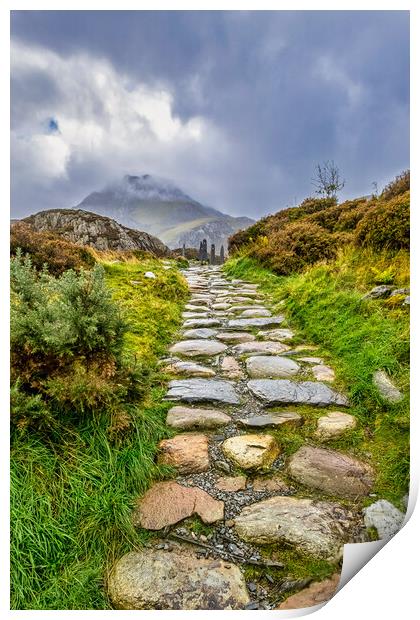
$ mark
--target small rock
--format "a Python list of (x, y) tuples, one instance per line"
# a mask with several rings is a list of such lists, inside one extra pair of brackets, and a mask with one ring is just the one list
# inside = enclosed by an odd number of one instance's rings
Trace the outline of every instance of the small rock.
[(384, 298), (389, 297), (394, 287), (387, 285), (381, 285), (375, 287), (361, 298), (364, 299), (373, 299)]
[(312, 371), (314, 376), (317, 380), (322, 381), (333, 382), (335, 379), (335, 374), (334, 370), (330, 367), (325, 365), (316, 365), (312, 367)]
[(319, 439), (327, 441), (327, 440), (339, 437), (348, 431), (355, 428), (357, 423), (355, 417), (349, 414), (337, 411), (333, 411), (319, 418), (317, 422), (317, 429), (315, 434)]
[(228, 438), (223, 444), (222, 449), (225, 455), (241, 468), (246, 469), (263, 469), (269, 467), (274, 461), (280, 453), (280, 449), (274, 438), (270, 435), (263, 435), (250, 434), (246, 435), (240, 435)]
[(277, 474), (273, 476), (262, 476), (255, 478), (252, 482), (252, 486), (254, 491), (258, 492), (263, 491), (270, 492), (274, 492), (289, 493), (291, 490), (289, 486), (285, 483), (281, 476)]
[(273, 329), (275, 330), (260, 331), (257, 335), (262, 338), (275, 341), (281, 341), (293, 338), (295, 334), (289, 329)]
[(162, 440), (159, 444), (160, 453), (157, 459), (159, 463), (175, 467), (179, 473), (184, 474), (197, 473), (209, 470), (208, 439), (206, 435), (193, 433), (187, 433), (185, 434), (180, 434), (170, 439)]
[(108, 582), (108, 592), (114, 608), (128, 610), (217, 610), (228, 610), (245, 609), (249, 602), (249, 597), (244, 578), (238, 567), (221, 559), (213, 559), (197, 558), (195, 553), (188, 549), (179, 546), (170, 553), (163, 550), (144, 549), (140, 552), (131, 552), (122, 557), (113, 567)]
[[(323, 363), (323, 359), (319, 357), (312, 357), (308, 356), (310, 357), (299, 357), (298, 360), (309, 364), (322, 365)], [(295, 350), (297, 351), (297, 347)]]
[(183, 332), (183, 338), (188, 339), (206, 339), (214, 337), (217, 333), (217, 331), (209, 328), (199, 328), (195, 329), (190, 329)]
[(257, 588), (255, 582), (249, 582), (248, 581), (247, 586), (249, 590), (249, 591), (253, 593), (256, 592)]
[(410, 296), (407, 296), (404, 300), (403, 305), (410, 305)]
[(337, 590), (340, 579), (340, 574), (334, 574), (331, 578), (318, 582), (311, 583), (309, 586), (298, 592), (290, 596), (275, 609), (284, 610), (296, 609), (316, 606), (331, 599)]
[(215, 371), (208, 367), (195, 363), (191, 362), (179, 361), (173, 361), (172, 363), (166, 366), (163, 370), (168, 373), (171, 374), (183, 375), (193, 377), (212, 377), (216, 375)]
[(297, 352), (306, 351), (314, 351), (318, 349), (319, 347), (315, 345), (300, 344), (302, 345), (296, 345), (295, 349)]
[(398, 288), (400, 289), (395, 289), (391, 292), (390, 296), (391, 298), (395, 296), (402, 295), (409, 295), (410, 291), (410, 289), (408, 288)]
[(156, 279), (156, 276), (154, 272), (149, 271), (144, 273), (144, 277), (151, 279)]
[(388, 376), (385, 371), (379, 370), (373, 374), (373, 382), (376, 387), (385, 401), (392, 403), (396, 403), (402, 400), (403, 396), (402, 394), (396, 387)]
[(221, 366), (221, 371), (227, 378), (232, 379), (239, 379), (245, 377), (240, 366), (234, 357), (230, 356), (226, 356), (223, 360)]
[(378, 501), (363, 509), (364, 517), (364, 523), (367, 528), (372, 527), (376, 529), (379, 539), (385, 539), (390, 538), (396, 534), (401, 528), (405, 518), (405, 515), (392, 504), (386, 500), (378, 500)]
[(225, 473), (229, 474), (231, 470), (230, 466), (227, 462), (219, 460), (216, 460), (214, 463), (215, 467), (219, 470)]
[(245, 476), (236, 476), (234, 477), (220, 477), (217, 481), (214, 486), (219, 490), (227, 492), (235, 492), (246, 489), (246, 480), (247, 480)]

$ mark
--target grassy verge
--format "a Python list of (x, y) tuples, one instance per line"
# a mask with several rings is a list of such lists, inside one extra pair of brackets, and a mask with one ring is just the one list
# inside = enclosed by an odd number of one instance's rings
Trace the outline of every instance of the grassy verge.
[[(141, 376), (143, 400), (134, 407), (131, 429), (110, 427), (109, 418), (103, 415), (83, 421), (77, 426), (63, 427), (59, 440), (51, 441), (41, 434), (29, 433), (14, 436), (11, 449), (11, 523), (12, 609), (108, 609), (109, 605), (103, 585), (107, 570), (114, 559), (143, 543), (147, 533), (137, 533), (129, 522), (133, 499), (148, 487), (153, 479), (162, 476), (164, 471), (154, 463), (157, 442), (166, 435), (164, 422), (167, 406), (161, 402), (165, 381), (158, 371), (157, 359), (165, 350), (181, 321), (181, 313), (187, 293), (185, 283), (175, 270), (164, 270), (162, 263), (154, 259), (121, 263), (104, 263), (108, 284), (122, 307), (130, 327), (125, 337), (125, 355), (135, 355), (142, 368)], [(149, 270), (157, 274), (157, 279), (146, 279), (143, 274)]]
[[(277, 276), (247, 256), (231, 259), (225, 266), (227, 275), (257, 282), (272, 296), (275, 311), (285, 312), (297, 334), (296, 342), (300, 341), (316, 343), (323, 358), (335, 368), (337, 375), (337, 386), (346, 390), (353, 404), (350, 410), (359, 420), (359, 429), (330, 445), (335, 448), (353, 453), (372, 463), (376, 471), (375, 493), (401, 507), (401, 498), (408, 491), (409, 468), (409, 318), (407, 308), (380, 300), (362, 300), (363, 293), (378, 282), (391, 281), (400, 286), (408, 285), (408, 255), (404, 251), (392, 256), (349, 248), (334, 261), (309, 268), (303, 273), (285, 277)], [(386, 369), (405, 396), (399, 404), (391, 405), (384, 402), (372, 382), (372, 373), (378, 369)], [(303, 440), (301, 431), (288, 438), (288, 445), (298, 447)]]

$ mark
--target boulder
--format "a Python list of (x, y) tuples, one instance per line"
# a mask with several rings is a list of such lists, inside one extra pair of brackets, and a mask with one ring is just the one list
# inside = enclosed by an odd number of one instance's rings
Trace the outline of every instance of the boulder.
[(288, 464), (289, 475), (298, 482), (312, 489), (316, 489), (330, 495), (351, 498), (355, 498), (367, 495), (371, 491), (373, 484), (373, 471), (371, 467), (346, 454), (327, 449), (310, 446), (303, 446), (290, 457)]
[(379, 539), (385, 539), (390, 538), (396, 534), (401, 528), (405, 519), (405, 515), (392, 504), (386, 500), (382, 499), (375, 502), (363, 510), (364, 516), (364, 523), (367, 528), (375, 528)]
[(222, 445), (222, 449), (225, 456), (242, 469), (266, 469), (272, 464), (280, 453), (280, 449), (275, 439), (270, 435), (246, 434), (248, 435), (239, 435), (226, 439)]
[(132, 517), (134, 526), (152, 530), (158, 530), (176, 523), (195, 514), (199, 516), (203, 522), (209, 524), (223, 519), (224, 513), (224, 505), (222, 501), (216, 500), (203, 490), (197, 487), (185, 487), (174, 481), (166, 481), (154, 484), (143, 497), (138, 500)]
[(108, 592), (114, 608), (125, 610), (218, 610), (231, 610), (244, 609), (249, 602), (249, 597), (243, 575), (237, 566), (219, 559), (197, 558), (195, 553), (189, 549), (174, 545), (171, 552), (160, 549), (147, 548), (137, 552), (131, 552), (123, 556), (113, 567), (108, 582)]
[(217, 402), (235, 405), (240, 403), (239, 397), (231, 382), (214, 379), (187, 379), (183, 380), (174, 380), (169, 383), (169, 389), (165, 397), (166, 400), (182, 401), (189, 402)]
[(170, 349), (170, 353), (180, 355), (191, 357), (213, 356), (221, 353), (227, 349), (226, 345), (215, 340), (201, 339), (197, 339), (193, 340), (184, 340), (174, 344)]
[(207, 429), (211, 429), (226, 425), (231, 422), (231, 417), (224, 412), (214, 409), (204, 409), (179, 406), (175, 406), (170, 409), (167, 414), (166, 423), (170, 428), (174, 428), (180, 430)]
[(169, 465), (175, 467), (180, 474), (186, 474), (203, 472), (208, 470), (210, 465), (208, 450), (208, 439), (205, 434), (187, 433), (177, 435), (170, 439), (162, 440), (159, 444), (159, 449), (158, 462), (162, 464)]
[(235, 520), (235, 531), (242, 540), (256, 544), (265, 544), (280, 543), (290, 545), (302, 554), (306, 554), (332, 562), (336, 562), (342, 557), (343, 545), (350, 541), (351, 535), (354, 525), (352, 516), (340, 504), (281, 496), (275, 496), (271, 498), (245, 507)]
[(266, 404), (270, 406), (289, 404), (304, 404), (325, 407), (330, 405), (349, 406), (347, 398), (322, 383), (306, 381), (304, 382), (294, 382), (289, 380), (261, 379), (253, 379), (248, 382), (248, 388), (253, 395), (260, 399)]
[(357, 423), (355, 417), (347, 413), (336, 411), (332, 411), (319, 418), (317, 422), (317, 429), (315, 433), (316, 437), (325, 441), (339, 437), (348, 431), (355, 428)]
[(246, 368), (248, 373), (251, 378), (287, 378), (298, 373), (301, 367), (293, 360), (286, 357), (258, 355), (250, 357), (246, 360)]
[(332, 598), (337, 590), (340, 579), (340, 575), (336, 573), (332, 577), (319, 582), (314, 582), (299, 592), (291, 595), (275, 609), (286, 610), (311, 607), (326, 602)]

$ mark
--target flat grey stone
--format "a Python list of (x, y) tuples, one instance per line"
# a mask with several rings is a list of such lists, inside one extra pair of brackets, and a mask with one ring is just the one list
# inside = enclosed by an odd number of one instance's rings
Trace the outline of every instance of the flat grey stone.
[(195, 312), (187, 311), (182, 313), (182, 318), (186, 319), (195, 318), (207, 318), (211, 315), (207, 312)]
[(209, 328), (198, 328), (196, 329), (190, 329), (183, 332), (182, 336), (186, 339), (206, 339), (214, 337), (217, 333), (217, 331), (213, 329)]
[(233, 319), (228, 322), (228, 327), (232, 329), (235, 328), (243, 329), (247, 329), (269, 327), (273, 327), (280, 324), (284, 322), (284, 316), (272, 316), (274, 317), (250, 318), (243, 318)]
[(246, 368), (250, 377), (255, 378), (287, 378), (298, 373), (301, 367), (293, 360), (286, 357), (258, 355), (260, 356), (249, 357), (246, 361)]
[(386, 500), (382, 499), (377, 501), (366, 508), (363, 509), (364, 517), (364, 522), (366, 527), (372, 527), (376, 529), (379, 539), (385, 539), (390, 538), (396, 534), (401, 528), (404, 521), (405, 515), (392, 504)]
[(215, 340), (201, 339), (195, 339), (193, 340), (184, 340), (177, 343), (170, 347), (170, 352), (174, 354), (182, 355), (190, 357), (203, 356), (211, 356), (219, 354), (226, 350), (226, 345)]
[(174, 380), (169, 383), (169, 389), (164, 399), (169, 400), (191, 402), (218, 402), (235, 405), (240, 403), (239, 397), (232, 383), (233, 382), (213, 379), (187, 379), (183, 380)]
[(277, 341), (281, 341), (293, 338), (294, 334), (292, 330), (284, 328), (286, 329), (278, 329), (263, 331), (258, 332), (258, 337), (270, 340)]
[(230, 344), (242, 343), (247, 342), (255, 341), (255, 336), (247, 332), (239, 332), (234, 331), (230, 332), (219, 332), (217, 335), (217, 339), (221, 340)]
[(242, 418), (237, 421), (242, 427), (250, 428), (279, 427), (279, 426), (296, 427), (303, 425), (303, 420), (302, 416), (294, 412), (275, 412), (252, 416), (248, 418)]
[(240, 316), (245, 318), (264, 317), (269, 317), (273, 314), (267, 309), (263, 308), (264, 309), (255, 308), (253, 309), (249, 309), (242, 311), (241, 315)]
[(210, 368), (194, 362), (190, 362), (177, 360), (175, 360), (164, 367), (164, 371), (173, 374), (188, 376), (193, 377), (212, 377), (216, 375), (215, 371)]
[(282, 353), (288, 351), (289, 346), (279, 342), (263, 341), (255, 341), (251, 342), (247, 342), (236, 345), (231, 350), (237, 355), (273, 355)]
[(166, 420), (166, 424), (172, 428), (184, 430), (199, 429), (211, 429), (231, 423), (231, 417), (220, 410), (214, 409), (195, 408), (182, 406), (173, 406), (168, 412)]
[(396, 387), (392, 382), (388, 375), (383, 371), (379, 370), (374, 373), (373, 378), (373, 382), (376, 387), (380, 393), (383, 399), (391, 403), (396, 403), (402, 400), (403, 396), (402, 394)]
[(207, 312), (207, 308), (205, 306), (199, 305), (195, 305), (191, 303), (185, 306), (185, 310), (201, 314)]
[(389, 297), (393, 289), (393, 287), (389, 285), (381, 285), (373, 288), (373, 289), (363, 296), (363, 299), (373, 299)]
[(248, 304), (246, 305), (236, 305), (232, 306), (232, 310), (236, 313), (242, 312), (246, 310), (265, 310), (265, 306), (261, 305), (252, 304)]
[(249, 596), (244, 578), (239, 567), (220, 559), (212, 559), (198, 558), (192, 549), (182, 547), (171, 542), (172, 552), (154, 548), (145, 548), (138, 552), (131, 552), (125, 555), (113, 566), (108, 582), (108, 592), (114, 608), (122, 610), (243, 610), (249, 603)]
[(307, 381), (301, 382), (295, 382), (287, 380), (263, 379), (253, 379), (248, 382), (248, 388), (252, 394), (263, 401), (268, 405), (297, 404), (305, 404), (324, 407), (331, 405), (349, 406), (348, 399), (344, 396), (321, 383)]
[(308, 364), (320, 365), (323, 364), (323, 359), (319, 357), (305, 356), (307, 357), (299, 357), (298, 360)]
[(301, 553), (335, 562), (342, 557), (343, 545), (351, 540), (352, 521), (349, 513), (339, 504), (334, 503), (280, 496), (276, 496), (269, 499), (245, 507), (234, 521), (235, 530), (239, 537), (247, 542), (259, 544), (285, 543), (295, 548)]
[(220, 326), (221, 324), (220, 320), (211, 318), (206, 318), (200, 319), (188, 319), (184, 322), (183, 327), (186, 328), (194, 328), (209, 327), (213, 327)]

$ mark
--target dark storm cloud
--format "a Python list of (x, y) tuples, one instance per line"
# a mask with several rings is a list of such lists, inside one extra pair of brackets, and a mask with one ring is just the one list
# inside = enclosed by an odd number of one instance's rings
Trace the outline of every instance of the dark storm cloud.
[[(316, 162), (334, 158), (347, 180), (344, 196), (368, 193), (374, 180), (380, 185), (409, 165), (409, 12), (384, 11), (348, 12), (121, 12), (23, 11), (12, 13), (12, 38), (20, 48), (51, 50), (64, 62), (82, 53), (93, 61), (107, 60), (117, 75), (124, 74), (126, 93), (142, 84), (154, 92), (162, 90), (172, 94), (171, 112), (189, 133), (189, 120), (203, 118), (204, 134), (195, 144), (184, 136), (170, 144), (150, 138), (138, 140), (137, 150), (120, 144), (113, 146), (115, 170), (169, 175), (200, 200), (234, 214), (262, 215), (304, 198), (312, 190), (310, 181)], [(104, 185), (112, 170), (107, 149), (79, 148), (73, 136), (69, 153), (65, 144), (55, 144), (66, 170), (52, 166), (50, 183), (42, 184), (42, 168), (36, 176), (25, 171), (25, 135), (36, 130), (26, 122), (31, 109), (46, 109), (60, 126), (63, 93), (57, 92), (57, 78), (50, 80), (48, 70), (31, 63), (20, 69), (13, 82), (12, 117), (22, 157), (16, 167), (13, 187), (14, 207), (19, 214), (49, 205), (72, 204), (86, 192)], [(97, 124), (108, 130), (112, 125), (109, 105), (93, 92), (89, 95), (88, 116), (85, 104), (66, 112), (73, 128), (77, 113), (82, 123), (91, 123), (93, 114)], [(143, 131), (153, 121), (145, 111)], [(154, 166), (153, 170), (144, 170), (144, 165)], [(31, 194), (36, 205), (27, 202)], [(95, 82), (88, 75), (85, 83)]]

